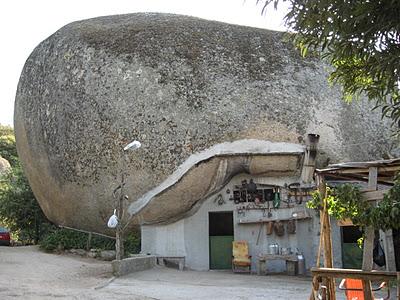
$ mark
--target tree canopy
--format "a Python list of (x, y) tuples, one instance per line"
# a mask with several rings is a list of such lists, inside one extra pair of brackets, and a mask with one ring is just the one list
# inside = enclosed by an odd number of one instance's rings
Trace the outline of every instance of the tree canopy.
[(377, 205), (373, 205), (365, 199), (359, 186), (352, 184), (345, 184), (337, 186), (334, 188), (327, 188), (325, 199), (318, 191), (314, 192), (312, 200), (307, 203), (307, 207), (322, 210), (324, 201), (327, 203), (328, 213), (338, 220), (350, 219), (356, 225), (366, 227), (371, 226), (376, 229), (386, 230), (391, 229), (400, 230), (400, 202), (397, 200), (400, 199), (400, 175), (397, 175), (394, 182), (394, 186), (390, 190), (384, 194), (383, 200), (379, 201)]
[(7, 160), (11, 165), (11, 166), (15, 166), (18, 162), (18, 158), (13, 130), (11, 127), (2, 125), (0, 123), (0, 156)]
[(333, 83), (339, 83), (343, 88), (344, 99), (348, 101), (361, 95), (366, 95), (368, 99), (375, 102), (377, 107), (381, 108), (383, 115), (391, 118), (394, 126), (399, 130), (400, 124), (400, 95), (399, 91), (400, 83), (400, 1), (396, 0), (360, 0), (354, 1), (340, 0), (257, 0), (264, 4), (263, 13), (269, 4), (273, 3), (276, 9), (279, 2), (289, 2), (290, 6), (289, 11), (285, 18), (285, 23), (289, 29), (295, 32), (293, 36), (296, 45), (305, 56), (309, 50), (318, 53), (334, 67), (329, 78)]

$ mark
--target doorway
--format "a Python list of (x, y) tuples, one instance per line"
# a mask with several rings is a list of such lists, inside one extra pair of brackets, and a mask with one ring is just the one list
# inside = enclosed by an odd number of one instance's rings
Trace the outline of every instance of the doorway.
[(210, 269), (231, 269), (232, 253), (232, 243), (234, 239), (233, 220), (233, 212), (232, 211), (228, 212), (209, 212), (209, 249), (210, 265)]
[(345, 226), (341, 227), (342, 235), (342, 260), (343, 268), (348, 269), (361, 269), (362, 265), (363, 250), (359, 247), (357, 241), (362, 237), (362, 233), (358, 226)]

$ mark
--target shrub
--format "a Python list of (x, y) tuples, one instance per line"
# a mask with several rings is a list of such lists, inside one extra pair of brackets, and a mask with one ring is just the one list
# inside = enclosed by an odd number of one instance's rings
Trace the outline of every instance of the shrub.
[(71, 230), (63, 229), (56, 229), (44, 237), (40, 242), (40, 247), (45, 250), (52, 251), (58, 249), (86, 248), (87, 239), (87, 234)]
[[(84, 249), (87, 247), (88, 237), (87, 233), (80, 232), (73, 230), (63, 228), (54, 230), (45, 236), (40, 242), (40, 247), (45, 250), (49, 251), (71, 249)], [(115, 241), (114, 239), (96, 235), (94, 234), (91, 239), (90, 248), (102, 250), (115, 250)], [(134, 253), (138, 253), (140, 250), (140, 239), (135, 234), (131, 234), (126, 237), (125, 238), (124, 242), (125, 254)]]
[(13, 240), (18, 240), (25, 244), (37, 243), (41, 238), (45, 234), (54, 227), (43, 213), (31, 189), (27, 179), (24, 174), (18, 158), (13, 129), (8, 126), (4, 126), (0, 124), (0, 156), (4, 158), (10, 162), (12, 168), (0, 175), (0, 223), (11, 230)]
[(134, 254), (139, 253), (141, 249), (140, 244), (140, 237), (134, 234), (131, 234), (124, 238), (124, 247), (125, 255), (130, 254)]
[(24, 175), (20, 166), (15, 166), (8, 172), (0, 176), (0, 222), (9, 229), (10, 229), (13, 235), (13, 239), (17, 239), (25, 243), (37, 243), (41, 238), (52, 226), (43, 213), (30, 187), (27, 179)]

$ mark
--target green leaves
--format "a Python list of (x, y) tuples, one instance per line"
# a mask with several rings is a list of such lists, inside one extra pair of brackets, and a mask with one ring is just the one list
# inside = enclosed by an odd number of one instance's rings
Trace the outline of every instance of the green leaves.
[(48, 230), (50, 223), (44, 215), (37, 201), (23, 172), (18, 159), (13, 131), (11, 127), (3, 126), (0, 125), (0, 155), (11, 162), (12, 169), (0, 177), (0, 223), (4, 225), (11, 230), (13, 237), (28, 243), (37, 242), (42, 234)]
[(323, 206), (323, 199), (327, 202), (328, 213), (337, 219), (340, 220), (348, 218), (358, 224), (360, 222), (364, 212), (370, 209), (370, 204), (362, 200), (362, 196), (359, 187), (352, 185), (346, 184), (332, 188), (327, 187), (326, 198), (322, 199), (318, 191), (314, 192), (312, 196), (313, 200), (307, 203), (307, 207), (322, 210)]
[(1, 177), (0, 190), (0, 223), (2, 223), (10, 229), (14, 234), (18, 235), (18, 238), (27, 242), (37, 241), (39, 239), (42, 225), (48, 223), (47, 219), (44, 215), (35, 198), (27, 180), (19, 166), (15, 167), (9, 172)]
[[(40, 247), (45, 250), (49, 251), (71, 249), (85, 249), (87, 246), (88, 238), (88, 234), (86, 233), (76, 231), (62, 228), (62, 229), (54, 227), (52, 231), (47, 234), (40, 242)], [(90, 247), (94, 249), (107, 250), (115, 250), (115, 240), (110, 238), (105, 237), (96, 235), (93, 235), (92, 239), (91, 237)], [(134, 254), (140, 252), (140, 239), (135, 233), (131, 233), (126, 237), (124, 239), (124, 248), (126, 254), (130, 253)]]
[[(328, 213), (338, 220), (349, 219), (356, 225), (364, 227), (371, 226), (376, 229), (388, 230), (389, 229), (400, 229), (400, 175), (398, 175), (392, 188), (385, 194), (384, 199), (374, 206), (369, 202), (364, 200), (361, 191), (357, 186), (348, 184), (341, 185), (334, 188), (327, 188), (327, 193), (326, 197)], [(314, 192), (312, 196), (312, 200), (307, 203), (307, 207), (321, 210), (323, 207), (323, 200), (318, 192)]]
[(10, 162), (11, 166), (16, 166), (14, 165), (18, 164), (18, 159), (14, 135), (12, 127), (0, 125), (0, 156)]
[(398, 174), (394, 185), (384, 197), (384, 199), (378, 203), (376, 207), (371, 214), (371, 218), (373, 223), (379, 228), (384, 230), (391, 229), (400, 229), (400, 178), (399, 174)]

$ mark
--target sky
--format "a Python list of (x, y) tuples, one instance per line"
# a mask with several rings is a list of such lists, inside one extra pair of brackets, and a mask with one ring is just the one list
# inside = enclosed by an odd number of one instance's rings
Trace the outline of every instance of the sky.
[(271, 6), (265, 14), (261, 16), (262, 4), (256, 4), (257, 0), (111, 0), (11, 0), (6, 1), (0, 1), (0, 10), (2, 14), (0, 21), (0, 34), (1, 38), (0, 57), (0, 124), (12, 126), (15, 95), (20, 74), (27, 58), (38, 44), (63, 26), (74, 21), (100, 16), (141, 12), (162, 12), (188, 15), (235, 24), (284, 31), (283, 17), (287, 9), (285, 3), (281, 3), (276, 12)]

